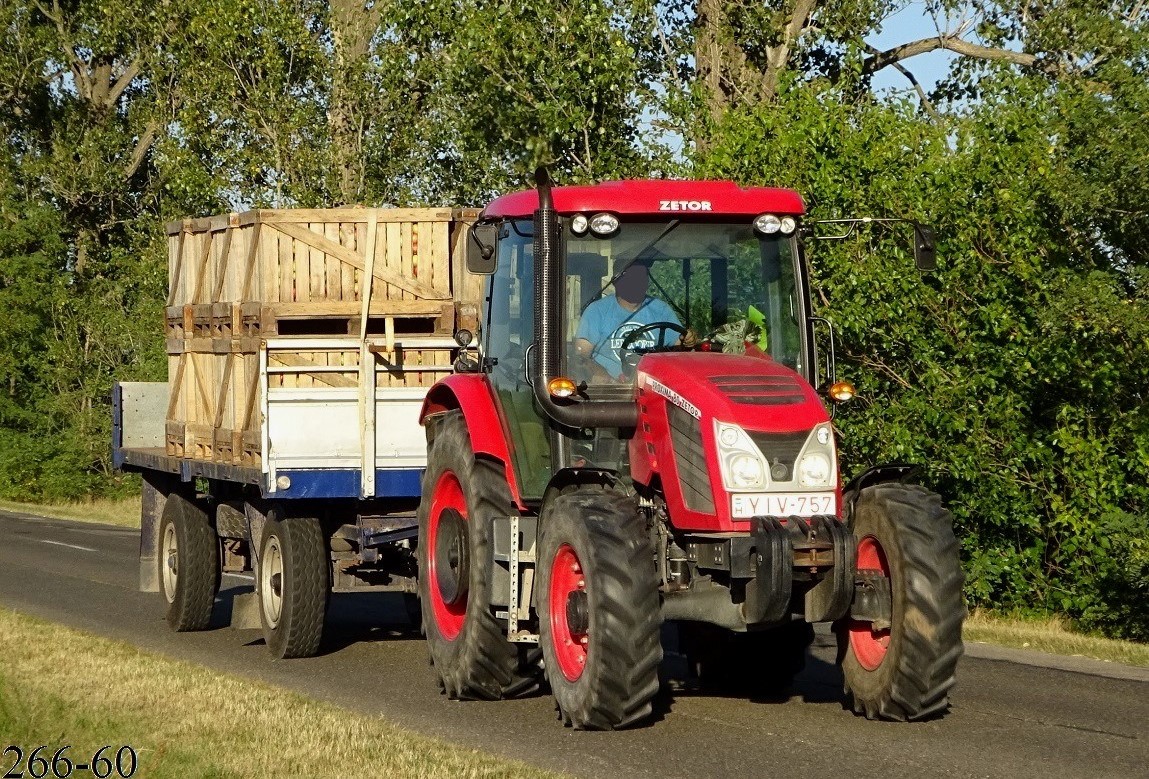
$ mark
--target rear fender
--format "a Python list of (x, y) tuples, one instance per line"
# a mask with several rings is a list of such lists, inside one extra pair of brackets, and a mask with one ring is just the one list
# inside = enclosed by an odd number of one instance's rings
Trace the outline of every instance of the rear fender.
[(461, 410), (471, 438), (472, 450), (476, 455), (495, 460), (502, 465), (511, 493), (512, 500), (519, 509), (525, 511), (526, 507), (523, 502), (512, 463), (508, 435), (497, 407), (488, 381), (483, 374), (453, 374), (440, 381), (431, 388), (424, 401), (420, 414), (420, 423), (426, 427), (430, 419), (451, 410)]

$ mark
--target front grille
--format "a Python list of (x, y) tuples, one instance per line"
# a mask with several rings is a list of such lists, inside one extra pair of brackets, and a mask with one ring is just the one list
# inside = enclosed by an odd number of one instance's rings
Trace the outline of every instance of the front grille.
[(784, 405), (802, 403), (805, 398), (801, 381), (794, 376), (778, 375), (757, 377), (735, 376), (716, 376), (711, 378), (711, 382), (728, 396), (734, 403), (752, 405)]
[(787, 473), (787, 479), (774, 479), (780, 481), (790, 481), (793, 477), (794, 464), (809, 435), (809, 431), (794, 433), (772, 433), (747, 431), (752, 440), (772, 466), (780, 462), (785, 466)]
[(685, 411), (671, 404), (666, 404), (673, 448), (685, 504), (691, 510), (711, 514), (715, 513), (709, 473), (706, 468), (705, 454), (702, 444), (700, 422)]

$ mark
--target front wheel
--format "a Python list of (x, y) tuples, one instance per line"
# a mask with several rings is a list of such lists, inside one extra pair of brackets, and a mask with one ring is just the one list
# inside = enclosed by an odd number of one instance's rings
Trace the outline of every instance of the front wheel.
[(574, 729), (601, 730), (621, 728), (638, 723), (652, 712), (651, 701), (658, 689), (657, 670), (662, 657), (659, 635), (661, 622), (654, 555), (645, 524), (633, 501), (623, 496), (589, 489), (560, 496), (546, 515), (539, 547), (539, 584), (537, 601), (540, 627), (540, 638), (547, 675), (561, 719)]
[(963, 577), (950, 513), (942, 507), (940, 497), (921, 487), (902, 484), (880, 484), (862, 490), (855, 505), (853, 532), (858, 541), (857, 572), (889, 583), (892, 605), (889, 623), (854, 620), (849, 614), (837, 627), (847, 703), (854, 711), (872, 719), (919, 720), (945, 711), (949, 703), (948, 694), (954, 683), (956, 666), (963, 650), (961, 631), (965, 610), (962, 600)]
[(280, 659), (310, 657), (317, 653), (321, 642), (329, 589), (329, 557), (319, 521), (308, 517), (279, 518), (273, 511), (264, 522), (257, 573), (257, 588), (264, 639), (273, 657)]

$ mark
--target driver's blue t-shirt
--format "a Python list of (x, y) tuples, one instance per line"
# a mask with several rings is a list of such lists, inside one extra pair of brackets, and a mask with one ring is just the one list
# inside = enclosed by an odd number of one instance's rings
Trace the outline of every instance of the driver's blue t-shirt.
[[(640, 327), (658, 322), (670, 322), (680, 326), (680, 320), (668, 304), (656, 298), (647, 297), (637, 310), (631, 312), (619, 305), (615, 296), (611, 295), (593, 302), (585, 309), (575, 335), (576, 339), (584, 339), (592, 343), (594, 359), (613, 377), (618, 377), (623, 370), (617, 351), (628, 334)], [(656, 343), (660, 333), (656, 330), (633, 342), (632, 347), (643, 348), (672, 345), (681, 337), (676, 331), (668, 330), (662, 335), (663, 342)]]

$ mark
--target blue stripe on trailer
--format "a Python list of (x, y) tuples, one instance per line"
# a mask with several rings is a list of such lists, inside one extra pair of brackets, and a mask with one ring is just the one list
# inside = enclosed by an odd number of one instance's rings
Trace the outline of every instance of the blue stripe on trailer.
[[(287, 476), (291, 485), (285, 489), (277, 487), (274, 497), (286, 499), (339, 498), (359, 498), (361, 477), (358, 469), (326, 469), (322, 470), (280, 470), (276, 472), (277, 478)], [(421, 493), (421, 480), (423, 471), (419, 469), (381, 469), (376, 471), (376, 497), (419, 497)]]

